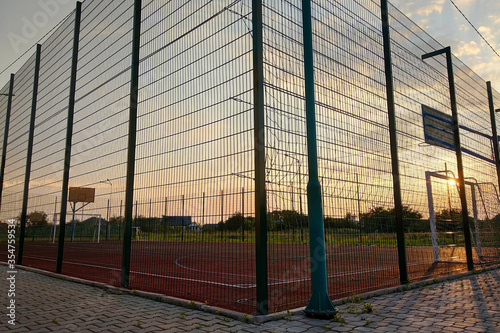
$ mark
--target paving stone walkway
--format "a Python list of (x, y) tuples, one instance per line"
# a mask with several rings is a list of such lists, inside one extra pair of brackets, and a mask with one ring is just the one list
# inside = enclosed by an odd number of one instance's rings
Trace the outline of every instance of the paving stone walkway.
[[(496, 269), (442, 282), (417, 287), (405, 291), (393, 292), (361, 300), (356, 297), (349, 298), (344, 305), (337, 305), (338, 315), (332, 320), (322, 320), (307, 318), (299, 311), (289, 314), (283, 314), (258, 325), (257, 318), (247, 317), (251, 322), (246, 322), (215, 313), (178, 306), (128, 294), (116, 294), (100, 288), (64, 280), (38, 273), (21, 269), (17, 270), (15, 285), (15, 298), (8, 297), (10, 285), (6, 266), (0, 265), (0, 298), (2, 305), (0, 332), (191, 332), (392, 332), (500, 332), (500, 269)], [(8, 309), (10, 299), (15, 299), (15, 327), (9, 323)]]

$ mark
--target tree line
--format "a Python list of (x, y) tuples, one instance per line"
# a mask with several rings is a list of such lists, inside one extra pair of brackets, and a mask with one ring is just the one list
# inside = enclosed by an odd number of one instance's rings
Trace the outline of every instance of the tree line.
[[(324, 229), (355, 229), (370, 233), (392, 233), (396, 232), (394, 208), (387, 208), (379, 206), (371, 208), (368, 212), (360, 214), (359, 218), (350, 212), (341, 218), (325, 216), (324, 221)], [(308, 216), (293, 210), (275, 210), (268, 213), (268, 230), (273, 231), (292, 229), (308, 228)], [(235, 231), (243, 229), (248, 230), (255, 230), (255, 218), (251, 216), (244, 216), (239, 212), (215, 225), (199, 226), (205, 229)], [(462, 231), (462, 215), (460, 209), (443, 209), (435, 214), (437, 231)], [(430, 232), (429, 219), (424, 219), (421, 213), (408, 206), (403, 206), (403, 226), (405, 232)], [(134, 225), (141, 227), (141, 231), (152, 231), (160, 227), (164, 228), (168, 227), (165, 218), (147, 218), (140, 216), (134, 220)], [(49, 225), (46, 212), (35, 210), (27, 215), (26, 227), (45, 227)], [(123, 224), (125, 218), (114, 216), (110, 218), (109, 224)], [(500, 215), (497, 215), (493, 220), (500, 223)], [(20, 213), (16, 220), (21, 221)], [(471, 224), (473, 219), (469, 217)]]

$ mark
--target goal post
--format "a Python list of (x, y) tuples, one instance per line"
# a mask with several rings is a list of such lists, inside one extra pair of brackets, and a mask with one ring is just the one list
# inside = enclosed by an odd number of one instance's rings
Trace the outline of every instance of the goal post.
[[(474, 217), (477, 222), (475, 225), (475, 232), (478, 236), (476, 238), (478, 250), (478, 255), (485, 261), (500, 261), (500, 238), (499, 234), (500, 230), (500, 199), (495, 185), (491, 183), (481, 183), (473, 178), (469, 178), (474, 185), (475, 186), (471, 186), (471, 193), (470, 193), (472, 200), (478, 203), (474, 211)], [(478, 217), (481, 215), (485, 217), (483, 220)]]
[[(76, 226), (72, 231), (71, 237), (73, 238), (75, 232), (79, 235), (82, 240), (91, 242), (100, 243), (101, 234), (101, 230), (106, 230), (100, 227), (104, 224), (110, 222), (103, 220), (101, 214), (97, 214), (79, 213), (77, 216), (86, 217), (86, 219), (77, 223), (75, 221), (71, 222)], [(60, 223), (60, 213), (55, 213), (53, 217), (53, 232), (52, 243), (55, 243), (56, 239), (56, 231)]]
[[(453, 228), (455, 222), (452, 215), (453, 210), (450, 203), (448, 209), (450, 216), (448, 220), (444, 220), (438, 221), (437, 217), (436, 206), (434, 195), (436, 192), (436, 186), (433, 186), (433, 179), (439, 179), (448, 182), (457, 182), (457, 178), (448, 176), (447, 172), (443, 171), (431, 172), (425, 171), (427, 190), (432, 249), (434, 262), (450, 262), (459, 263), (465, 260), (464, 251), (461, 251), (462, 245), (458, 244), (463, 232), (458, 225)], [(474, 260), (482, 262), (492, 260), (500, 260), (500, 252), (498, 249), (498, 240), (494, 237), (495, 233), (488, 207), (486, 195), (478, 182), (475, 179), (467, 178), (465, 180), (467, 199), (472, 209), (472, 216), (468, 217), (471, 222), (470, 229), (472, 245), (475, 252)], [(497, 201), (492, 205), (497, 206), (500, 202), (500, 198), (495, 194), (493, 199)], [(452, 241), (448, 240), (443, 241), (444, 236), (451, 236)], [(448, 202), (450, 202), (450, 191), (448, 192)], [(434, 180), (435, 185), (440, 185)]]
[(439, 262), (439, 254), (437, 236), (436, 224), (433, 199), (432, 192), (431, 173), (428, 171), (425, 172), (428, 198), (429, 215), (429, 219), (431, 234), (431, 240), (433, 252), (433, 256), (434, 262)]

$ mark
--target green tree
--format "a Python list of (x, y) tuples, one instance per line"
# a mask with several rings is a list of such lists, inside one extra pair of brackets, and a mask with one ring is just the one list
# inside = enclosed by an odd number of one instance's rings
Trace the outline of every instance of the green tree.
[(138, 216), (138, 217), (134, 219), (133, 226), (138, 227), (140, 228), (140, 232), (151, 232), (156, 231), (162, 229), (159, 228), (160, 222), (158, 218), (149, 218), (141, 216)]
[[(436, 227), (437, 231), (458, 231), (462, 230), (462, 210), (451, 208), (453, 209), (444, 209), (435, 214), (436, 223)], [(469, 222), (473, 222), (473, 218), (469, 217)]]
[(359, 227), (355, 221), (356, 215), (349, 213), (347, 213), (345, 217), (341, 218), (325, 217), (324, 222), (324, 224), (325, 228), (338, 229), (346, 228), (347, 229), (355, 229)]
[(109, 221), (109, 223), (113, 225), (116, 224), (124, 224), (124, 217), (120, 216), (112, 216)]
[[(371, 208), (368, 213), (361, 214), (360, 222), (362, 227), (365, 232), (387, 232), (391, 233), (396, 232), (395, 217), (395, 213), (394, 208), (388, 209), (381, 206)], [(411, 222), (415, 223), (422, 219), (422, 214), (415, 210), (407, 206), (403, 206), (402, 210), (403, 224), (406, 232), (408, 230)]]
[(303, 228), (308, 228), (308, 222), (307, 216), (301, 214), (296, 211), (292, 210), (277, 210), (268, 214), (268, 227), (273, 230), (290, 229), (295, 229), (300, 228), (301, 222)]
[[(26, 227), (43, 227), (48, 226), (47, 214), (43, 211), (40, 211), (36, 210), (27, 214)], [(17, 220), (20, 221), (21, 219), (21, 214), (17, 215)]]
[(227, 219), (224, 223), (224, 229), (229, 231), (233, 231), (240, 230), (243, 222), (243, 226), (245, 230), (249, 230), (253, 229), (253, 222), (247, 218), (244, 218), (242, 214), (238, 212)]

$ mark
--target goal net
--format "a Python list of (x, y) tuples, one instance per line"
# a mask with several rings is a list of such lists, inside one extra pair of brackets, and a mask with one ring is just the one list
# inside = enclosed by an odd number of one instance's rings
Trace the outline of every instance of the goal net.
[[(81, 213), (75, 214), (75, 218), (73, 222), (72, 218), (72, 214), (70, 211), (66, 216), (65, 238), (71, 239), (74, 241), (78, 241), (95, 242), (99, 243), (101, 239), (108, 237), (107, 233), (108, 231), (107, 224), (108, 226), (108, 221), (102, 219), (101, 214), (85, 214)], [(60, 213), (56, 213), (53, 217), (52, 240), (53, 244), (55, 242), (59, 234), (60, 220)]]
[[(434, 262), (452, 262), (457, 263), (466, 262), (465, 245), (462, 214), (457, 179), (449, 172), (426, 172), (427, 189), (429, 212), (429, 218)], [(485, 263), (499, 261), (500, 257), (499, 247), (500, 241), (499, 236), (500, 200), (493, 184), (480, 183), (474, 179), (468, 177), (465, 181), (469, 225), (473, 250), (473, 261), (479, 263)]]

